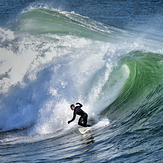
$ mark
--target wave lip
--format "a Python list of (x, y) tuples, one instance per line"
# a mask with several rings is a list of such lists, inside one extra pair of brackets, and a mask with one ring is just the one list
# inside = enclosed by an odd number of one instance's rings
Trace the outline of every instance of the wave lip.
[(27, 33), (33, 35), (42, 35), (49, 34), (61, 36), (69, 35), (77, 37), (82, 37), (90, 39), (108, 42), (109, 37), (114, 38), (117, 36), (117, 33), (121, 33), (122, 31), (115, 28), (111, 26), (100, 23), (91, 19), (87, 17), (85, 17), (73, 12), (67, 12), (54, 9), (50, 9), (45, 7), (43, 8), (33, 8), (23, 13), (15, 20), (11, 26), (11, 29), (14, 31), (18, 34)]

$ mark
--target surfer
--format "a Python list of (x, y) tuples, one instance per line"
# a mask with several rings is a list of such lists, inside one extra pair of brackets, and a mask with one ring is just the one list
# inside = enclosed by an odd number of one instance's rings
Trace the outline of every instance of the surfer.
[(69, 122), (68, 120), (68, 124), (75, 120), (76, 116), (76, 115), (80, 115), (82, 117), (79, 118), (78, 125), (85, 127), (89, 127), (91, 126), (87, 124), (87, 120), (88, 116), (87, 113), (84, 112), (81, 108), (83, 105), (79, 103), (76, 103), (76, 105), (80, 105), (75, 107), (75, 106), (73, 103), (70, 107), (74, 112), (73, 117)]

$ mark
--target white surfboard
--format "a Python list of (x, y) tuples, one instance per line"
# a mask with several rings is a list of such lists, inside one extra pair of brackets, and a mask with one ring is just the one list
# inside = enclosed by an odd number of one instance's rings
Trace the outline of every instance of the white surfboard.
[(82, 134), (83, 134), (89, 131), (92, 131), (92, 127), (81, 127), (83, 128), (78, 128), (79, 132)]

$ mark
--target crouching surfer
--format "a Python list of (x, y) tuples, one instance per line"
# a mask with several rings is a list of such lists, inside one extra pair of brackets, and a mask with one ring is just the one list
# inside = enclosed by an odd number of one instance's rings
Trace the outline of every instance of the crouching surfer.
[(69, 107), (74, 111), (73, 116), (73, 117), (69, 122), (68, 120), (68, 124), (75, 120), (77, 114), (78, 115), (82, 117), (79, 118), (78, 125), (85, 127), (89, 127), (91, 126), (87, 124), (87, 120), (88, 116), (87, 113), (84, 112), (81, 108), (83, 105), (79, 103), (77, 103), (75, 104), (79, 106), (74, 107), (76, 106), (73, 104)]

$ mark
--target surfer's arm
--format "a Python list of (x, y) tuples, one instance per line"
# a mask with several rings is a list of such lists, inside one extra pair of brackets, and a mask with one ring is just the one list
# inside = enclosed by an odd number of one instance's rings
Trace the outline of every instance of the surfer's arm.
[(69, 122), (68, 120), (68, 124), (75, 120), (76, 116), (76, 112), (74, 111), (73, 117)]
[(81, 108), (83, 105), (81, 103), (77, 102), (76, 105), (79, 105)]

